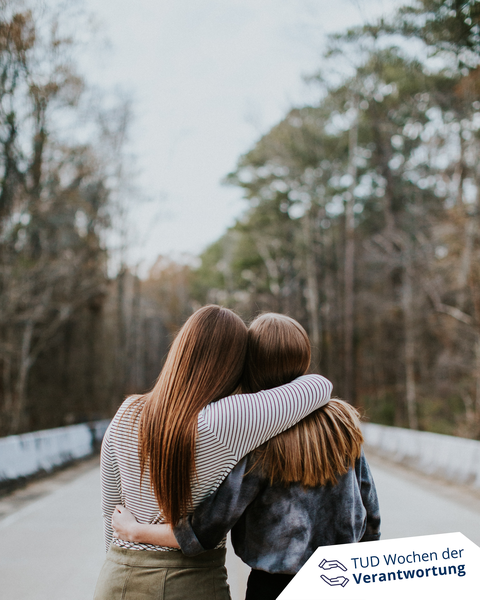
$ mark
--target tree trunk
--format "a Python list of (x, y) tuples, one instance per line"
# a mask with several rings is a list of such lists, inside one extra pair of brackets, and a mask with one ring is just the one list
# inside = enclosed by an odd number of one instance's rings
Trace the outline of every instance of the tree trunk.
[(141, 305), (140, 301), (141, 297), (141, 282), (138, 276), (134, 273), (133, 278), (133, 294), (131, 310), (132, 311), (131, 320), (131, 342), (129, 348), (129, 361), (128, 359), (130, 373), (129, 390), (131, 389), (134, 393), (139, 393), (145, 385), (144, 379), (144, 370), (142, 362), (142, 354), (141, 349), (145, 342), (142, 338), (142, 324)]
[(312, 238), (312, 208), (306, 214), (302, 221), (305, 244), (306, 287), (305, 293), (307, 304), (307, 310), (309, 318), (309, 330), (312, 348), (312, 356), (311, 367), (314, 372), (318, 372), (320, 367), (321, 353), (322, 349), (321, 344), (322, 337), (321, 332), (321, 324), (319, 316), (320, 305), (318, 283), (316, 272), (315, 256)]
[(118, 340), (117, 353), (117, 364), (118, 372), (117, 383), (115, 393), (112, 399), (112, 410), (118, 408), (118, 399), (122, 397), (125, 393), (127, 382), (127, 335), (125, 311), (125, 287), (126, 269), (122, 264), (117, 276), (117, 288), (116, 292), (117, 296), (116, 316)]
[(20, 364), (15, 393), (14, 405), (12, 410), (11, 433), (16, 434), (21, 427), (25, 417), (26, 392), (29, 372), (32, 365), (32, 361), (30, 352), (35, 322), (31, 319), (26, 322), (22, 338), (22, 344), (20, 360)]
[(326, 301), (324, 308), (325, 309), (324, 324), (325, 329), (324, 334), (324, 344), (326, 368), (326, 373), (329, 379), (333, 380), (337, 378), (338, 364), (338, 355), (335, 351), (335, 345), (333, 339), (336, 328), (334, 320), (335, 316), (335, 312), (334, 308), (338, 300), (335, 287), (334, 278), (331, 271), (327, 271), (324, 281)]
[(274, 310), (278, 312), (281, 311), (280, 290), (280, 275), (277, 263), (275, 259), (271, 255), (267, 244), (263, 238), (257, 237), (255, 240), (257, 250), (265, 265), (269, 279), (269, 288), (275, 300), (276, 305)]
[(351, 178), (351, 182), (345, 205), (345, 255), (344, 278), (344, 399), (351, 404), (354, 400), (354, 364), (353, 349), (354, 327), (354, 254), (355, 250), (354, 239), (354, 230), (355, 226), (354, 219), (354, 190), (356, 186), (357, 175), (356, 156), (356, 150), (358, 143), (358, 113), (349, 131), (349, 163), (348, 172)]
[(480, 331), (477, 331), (475, 338), (475, 378), (476, 382), (475, 389), (475, 414), (480, 417)]
[(5, 327), (2, 332), (3, 334), (3, 338), (6, 348), (4, 356), (2, 358), (2, 381), (3, 403), (2, 412), (4, 416), (0, 421), (0, 435), (8, 435), (9, 432), (10, 422), (13, 406), (14, 398), (12, 387), (12, 352), (10, 351), (9, 336), (10, 331)]
[(404, 345), (405, 363), (405, 380), (408, 424), (411, 429), (418, 429), (417, 409), (415, 375), (415, 349), (414, 334), (415, 328), (413, 298), (412, 265), (411, 262), (410, 249), (406, 247), (406, 263), (404, 273), (402, 288), (402, 305), (404, 317), (404, 323), (405, 341)]

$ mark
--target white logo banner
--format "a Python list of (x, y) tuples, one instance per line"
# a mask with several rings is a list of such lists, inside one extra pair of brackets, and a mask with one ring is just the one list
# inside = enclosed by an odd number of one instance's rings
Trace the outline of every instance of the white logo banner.
[(331, 546), (320, 546), (278, 598), (278, 600), (381, 600), (440, 598), (459, 598), (467, 600), (480, 598), (480, 548), (461, 533), (442, 534)]

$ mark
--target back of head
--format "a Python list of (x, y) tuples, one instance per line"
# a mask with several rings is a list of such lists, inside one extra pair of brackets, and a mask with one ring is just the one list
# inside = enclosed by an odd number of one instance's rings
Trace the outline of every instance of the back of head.
[[(328, 404), (306, 417), (295, 426), (271, 439), (258, 449), (255, 465), (260, 465), (264, 473), (271, 481), (287, 485), (297, 481), (305, 486), (313, 486), (336, 483), (338, 475), (346, 473), (360, 455), (363, 441), (358, 412), (349, 404), (341, 400), (331, 400)], [(249, 327), (247, 354), (241, 388), (245, 392), (255, 392), (285, 384), (306, 373), (310, 363), (311, 349), (307, 334), (298, 322), (287, 316), (274, 313), (265, 313), (256, 318)]]
[(248, 331), (248, 341), (247, 354), (242, 382), (242, 391), (247, 392), (255, 392), (283, 385), (306, 373), (310, 364), (311, 350), (308, 336), (302, 326), (295, 320), (285, 315), (274, 313), (264, 313), (256, 318), (251, 324)]
[(209, 403), (232, 394), (238, 386), (243, 369), (247, 344), (247, 328), (239, 316), (227, 309), (214, 305), (210, 305), (197, 310), (185, 323), (175, 338), (157, 382), (151, 392), (144, 397), (140, 421), (140, 459), (143, 472), (148, 463), (151, 484), (159, 504), (168, 521), (174, 525), (188, 510), (191, 504), (191, 478), (194, 473), (194, 463), (198, 413)]
[(197, 310), (184, 324), (175, 338), (152, 394), (161, 389), (170, 404), (176, 399), (181, 402), (180, 411), (187, 404), (198, 413), (207, 404), (233, 393), (239, 382), (244, 366), (247, 343), (247, 329), (240, 317), (230, 310), (216, 305), (208, 305)]

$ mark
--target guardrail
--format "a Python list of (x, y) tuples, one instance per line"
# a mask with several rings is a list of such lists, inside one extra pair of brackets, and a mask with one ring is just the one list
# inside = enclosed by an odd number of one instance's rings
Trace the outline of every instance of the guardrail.
[[(417, 431), (363, 422), (362, 427), (366, 446), (389, 459), (430, 475), (434, 475), (453, 482), (470, 485), (480, 490), (480, 441), (427, 432)], [(103, 420), (94, 422), (0, 438), (0, 485), (44, 471), (48, 472), (71, 461), (88, 456), (98, 449), (110, 420)]]
[(101, 441), (110, 421), (106, 420), (10, 436), (0, 439), (0, 484), (4, 484), (14, 480), (31, 476), (39, 472), (49, 472), (55, 468), (77, 459), (83, 458), (91, 454), (99, 448)]
[(363, 423), (362, 428), (366, 446), (380, 453), (387, 458), (396, 462), (401, 463), (426, 474), (438, 476), (452, 482), (469, 485), (480, 490), (480, 441), (439, 434), (392, 427), (369, 423)]

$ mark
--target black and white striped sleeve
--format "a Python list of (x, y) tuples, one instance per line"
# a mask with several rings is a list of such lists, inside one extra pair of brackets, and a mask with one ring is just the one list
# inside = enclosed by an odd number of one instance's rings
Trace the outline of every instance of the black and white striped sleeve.
[(223, 446), (230, 449), (237, 461), (269, 439), (287, 429), (315, 410), (328, 402), (332, 389), (332, 383), (321, 375), (305, 375), (286, 385), (253, 394), (246, 394), (231, 396), (210, 404), (203, 409), (205, 421)]
[(110, 443), (109, 436), (109, 431), (107, 430), (102, 443), (101, 454), (101, 500), (102, 512), (104, 523), (104, 539), (107, 552), (112, 541), (113, 531), (111, 521), (115, 506), (122, 503), (121, 484), (120, 475)]

